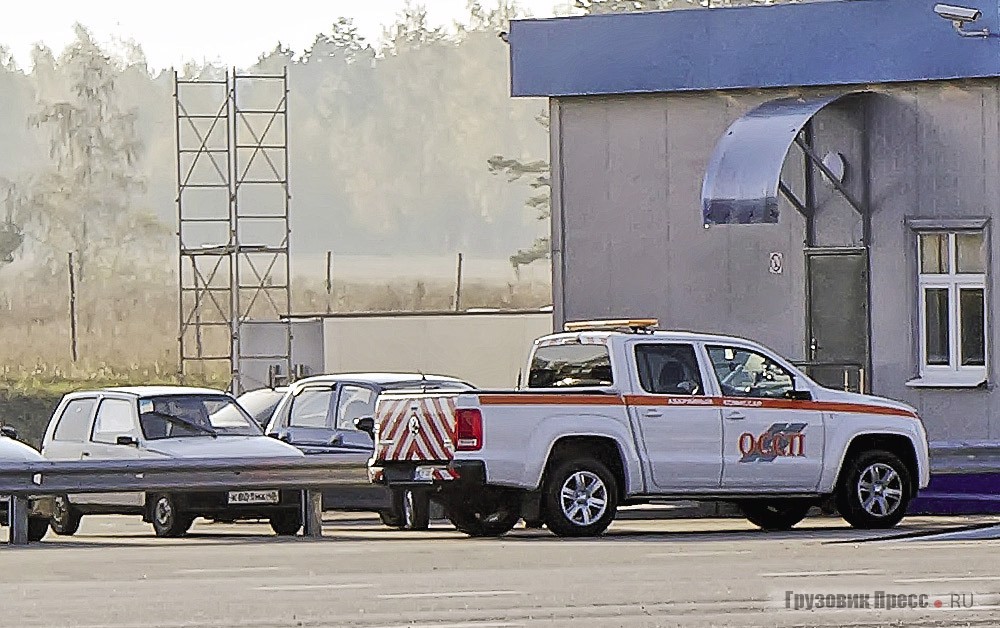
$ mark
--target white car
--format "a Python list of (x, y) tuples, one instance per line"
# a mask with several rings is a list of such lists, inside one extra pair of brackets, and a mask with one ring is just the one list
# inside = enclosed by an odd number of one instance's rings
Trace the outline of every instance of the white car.
[[(164, 386), (117, 388), (72, 393), (64, 396), (49, 423), (43, 441), (41, 453), (48, 460), (127, 460), (136, 459), (258, 457), (302, 457), (302, 453), (294, 447), (265, 436), (259, 425), (226, 393), (208, 389)], [(152, 525), (157, 536), (170, 537), (185, 535), (196, 517), (203, 516), (219, 520), (268, 519), (277, 535), (293, 535), (301, 528), (300, 492), (291, 490), (164, 493), (73, 494), (56, 497), (51, 526), (55, 534), (72, 535), (78, 530), (82, 516), (90, 514), (137, 514)]]
[[(16, 432), (6, 426), (0, 429), (0, 463), (21, 463), (45, 461), (40, 453), (28, 445), (17, 440)], [(28, 540), (32, 542), (40, 541), (46, 534), (53, 509), (53, 499), (45, 497), (39, 497), (30, 499), (30, 505), (28, 533)], [(7, 524), (9, 519), (9, 498), (3, 496), (0, 500), (0, 524)]]
[(829, 504), (857, 528), (888, 528), (902, 520), (910, 499), (929, 482), (928, 444), (924, 426), (913, 407), (889, 399), (828, 389), (816, 384), (791, 363), (757, 343), (738, 338), (708, 334), (654, 331), (656, 320), (571, 323), (565, 332), (536, 340), (528, 367), (528, 390), (382, 395), (378, 403), (376, 451), (370, 471), (374, 480), (396, 488), (425, 486), (444, 506), (454, 526), (472, 536), (502, 535), (520, 519), (543, 522), (561, 536), (600, 535), (614, 519), (618, 505), (661, 499), (735, 501), (749, 520), (764, 529), (789, 529), (801, 520), (812, 505)]

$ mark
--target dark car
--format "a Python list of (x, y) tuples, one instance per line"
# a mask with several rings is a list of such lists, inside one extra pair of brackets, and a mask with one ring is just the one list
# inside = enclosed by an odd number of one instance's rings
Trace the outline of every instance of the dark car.
[[(295, 446), (308, 455), (325, 454), (354, 458), (367, 462), (373, 453), (374, 443), (371, 433), (359, 428), (356, 420), (374, 417), (378, 396), (385, 391), (462, 390), (474, 388), (467, 382), (447, 376), (406, 373), (345, 373), (311, 377), (295, 382), (285, 392), (266, 427), (266, 434)], [(383, 486), (373, 484), (348, 494), (343, 491), (324, 495), (324, 510), (377, 511), (387, 526), (407, 529), (426, 529), (429, 519), (429, 500), (426, 495), (404, 490), (390, 491)]]

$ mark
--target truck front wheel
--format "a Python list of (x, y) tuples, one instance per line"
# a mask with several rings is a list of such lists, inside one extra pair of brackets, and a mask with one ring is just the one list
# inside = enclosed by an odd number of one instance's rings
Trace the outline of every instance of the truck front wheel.
[(740, 502), (738, 506), (743, 514), (750, 522), (764, 530), (771, 531), (788, 530), (801, 521), (806, 515), (811, 506), (810, 502), (801, 500), (789, 499), (784, 500), (774, 499), (761, 499)]
[(854, 456), (845, 463), (835, 497), (840, 514), (852, 527), (863, 529), (886, 529), (897, 525), (905, 515), (911, 495), (911, 481), (909, 471), (900, 458), (891, 452), (882, 450), (869, 450)]
[(544, 487), (544, 500), (545, 523), (555, 535), (566, 537), (578, 537), (597, 536), (604, 532), (616, 516), (618, 500), (618, 487), (614, 476), (603, 462), (590, 458), (577, 458), (557, 462), (548, 474)]

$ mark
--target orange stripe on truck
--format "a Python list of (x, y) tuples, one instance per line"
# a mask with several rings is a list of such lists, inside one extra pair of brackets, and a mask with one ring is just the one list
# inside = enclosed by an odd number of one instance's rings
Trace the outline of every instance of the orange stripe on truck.
[(660, 396), (634, 395), (624, 396), (576, 394), (549, 395), (545, 394), (482, 394), (478, 397), (481, 406), (541, 405), (582, 406), (659, 406), (698, 407), (709, 406), (718, 407), (783, 409), (794, 410), (811, 410), (828, 412), (857, 413), (918, 418), (916, 414), (907, 410), (884, 406), (869, 404), (780, 399), (711, 397), (697, 396), (676, 396), (668, 395)]
[(504, 395), (480, 394), (480, 405), (508, 406), (513, 405), (537, 405), (606, 406), (621, 406), (625, 405), (624, 397), (613, 395), (590, 395), (564, 394), (558, 395), (528, 394)]

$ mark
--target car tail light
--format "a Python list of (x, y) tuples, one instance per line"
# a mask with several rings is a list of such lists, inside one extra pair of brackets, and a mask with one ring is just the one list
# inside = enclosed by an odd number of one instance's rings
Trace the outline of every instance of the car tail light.
[(455, 414), (456, 418), (455, 443), (455, 451), (479, 451), (482, 447), (483, 439), (482, 415), (480, 409), (458, 409)]

